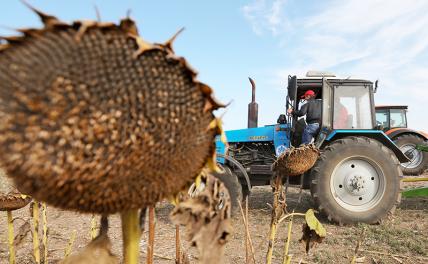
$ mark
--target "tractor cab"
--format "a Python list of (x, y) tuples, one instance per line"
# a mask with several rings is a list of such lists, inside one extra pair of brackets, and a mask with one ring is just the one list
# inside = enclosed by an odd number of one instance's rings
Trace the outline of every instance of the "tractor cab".
[(406, 115), (408, 108), (407, 106), (398, 106), (375, 106), (376, 112), (376, 123), (379, 129), (384, 130), (382, 131), (387, 131), (394, 128), (407, 128), (407, 119)]
[[(298, 78), (294, 76), (289, 77), (288, 85), (287, 108), (299, 109), (306, 102), (300, 98), (307, 90), (313, 90), (316, 95), (316, 100), (322, 100), (322, 118), (320, 126), (320, 131), (315, 141), (319, 147), (331, 133), (336, 130), (372, 130), (375, 126), (373, 95), (373, 82), (360, 79), (341, 79), (332, 74), (319, 72), (308, 72), (305, 78)], [(291, 136), (293, 145), (299, 145), (302, 132), (306, 124), (303, 118), (294, 117), (288, 117), (293, 127)]]

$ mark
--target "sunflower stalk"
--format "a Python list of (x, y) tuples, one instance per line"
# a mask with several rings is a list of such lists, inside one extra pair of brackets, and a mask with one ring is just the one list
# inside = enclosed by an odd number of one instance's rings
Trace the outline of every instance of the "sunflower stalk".
[(126, 211), (121, 213), (122, 228), (123, 244), (123, 256), (125, 264), (137, 264), (139, 257), (139, 245), (141, 233), (140, 223), (139, 218), (139, 214), (138, 210), (132, 210)]
[(284, 216), (280, 219), (278, 220), (278, 224), (282, 222), (290, 217), (300, 216), (305, 217), (305, 214), (301, 213), (293, 213), (295, 212), (288, 214)]
[(45, 203), (42, 203), (42, 216), (43, 234), (42, 242), (43, 246), (43, 263), (47, 264), (48, 262), (47, 258), (48, 256), (48, 245), (47, 247), (48, 241), (48, 236), (47, 217), (47, 207)]
[(153, 207), (149, 207), (149, 236), (147, 248), (147, 264), (153, 264), (154, 254), (154, 250), (155, 230), (155, 208)]
[(287, 240), (284, 247), (284, 251), (283, 264), (290, 264), (291, 262), (291, 255), (287, 254), (289, 253), (289, 247), (291, 239), (291, 235), (293, 219), (293, 216), (292, 213), (288, 224)]
[(67, 246), (65, 249), (64, 259), (66, 259), (70, 254), (72, 250), (73, 246), (76, 236), (76, 230), (73, 230)]
[(180, 233), (180, 229), (179, 225), (176, 225), (175, 227), (176, 231), (175, 235), (176, 241), (176, 258), (175, 263), (177, 264), (181, 264), (181, 248)]
[[(253, 244), (249, 229), (248, 217), (248, 213), (247, 216), (245, 215), (241, 204), (239, 200), (238, 202), (243, 220), (245, 228), (246, 234), (246, 250), (247, 252), (249, 247), (250, 251), (251, 249), (251, 256), (254, 264), (256, 263), (255, 258), (255, 256)], [(246, 263), (249, 263), (249, 256), (248, 257), (246, 260)], [(248, 208), (248, 200), (246, 200), (246, 205)], [(248, 255), (248, 252), (247, 253), (246, 251), (246, 255)]]
[(276, 236), (277, 224), (273, 219), (271, 222), (269, 234), (268, 250), (266, 260), (266, 264), (271, 264), (272, 262), (273, 251), (274, 245), (274, 241)]
[(92, 241), (97, 235), (96, 219), (94, 214), (92, 214), (91, 217), (91, 222), (90, 237)]
[(272, 262), (273, 251), (275, 240), (277, 228), (279, 221), (285, 210), (286, 203), (285, 200), (285, 196), (282, 184), (282, 178), (278, 175), (276, 175), (273, 185), (273, 190), (274, 194), (270, 228), (269, 235), (268, 249), (266, 257), (266, 264), (271, 264)]
[(33, 227), (32, 233), (33, 243), (33, 254), (34, 260), (36, 264), (40, 264), (40, 252), (39, 233), (39, 202), (35, 201), (32, 203), (32, 207)]
[(9, 250), (9, 263), (11, 264), (15, 264), (15, 257), (14, 238), (14, 231), (13, 222), (12, 211), (7, 211), (7, 215), (8, 231)]
[(245, 199), (245, 212), (246, 232), (245, 237), (246, 255), (246, 263), (249, 263), (250, 255), (249, 257), (250, 244), (249, 240), (250, 240), (249, 236), (248, 219), (248, 195)]

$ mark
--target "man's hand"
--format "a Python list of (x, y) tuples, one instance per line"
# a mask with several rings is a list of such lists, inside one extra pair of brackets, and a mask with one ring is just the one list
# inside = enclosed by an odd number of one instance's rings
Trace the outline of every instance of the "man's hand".
[(294, 108), (289, 108), (287, 111), (288, 114), (292, 114), (294, 110), (292, 109)]

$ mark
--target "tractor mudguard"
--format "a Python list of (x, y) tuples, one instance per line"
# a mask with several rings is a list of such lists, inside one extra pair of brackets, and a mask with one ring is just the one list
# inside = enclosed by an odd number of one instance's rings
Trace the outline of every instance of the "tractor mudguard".
[(428, 135), (423, 132), (418, 131), (407, 128), (394, 128), (387, 131), (385, 131), (385, 133), (389, 138), (393, 139), (403, 134), (413, 134), (422, 138), (425, 140), (428, 140)]
[(408, 158), (397, 146), (383, 131), (377, 130), (334, 130), (326, 137), (325, 141), (330, 142), (342, 138), (352, 136), (362, 136), (374, 139), (380, 142), (392, 151), (396, 156), (398, 160), (402, 163), (408, 162), (410, 161)]
[(223, 161), (223, 162), (220, 161), (220, 163), (225, 163), (225, 160), (236, 166), (243, 175), (246, 181), (249, 193), (251, 192), (251, 188), (252, 188), (250, 180), (247, 172), (245, 169), (238, 161), (231, 157), (221, 153), (217, 153), (217, 157), (224, 160)]

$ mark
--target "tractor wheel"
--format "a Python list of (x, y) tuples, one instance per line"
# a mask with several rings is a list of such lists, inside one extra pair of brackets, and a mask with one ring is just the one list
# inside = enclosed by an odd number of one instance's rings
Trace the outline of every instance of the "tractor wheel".
[(400, 165), (404, 175), (419, 175), (423, 173), (428, 163), (428, 152), (423, 152), (416, 149), (416, 146), (426, 144), (423, 138), (413, 134), (405, 134), (394, 139), (395, 144), (399, 147), (402, 152), (410, 159), (410, 162), (404, 163)]
[(243, 195), (242, 192), (242, 188), (237, 176), (233, 173), (229, 167), (224, 165), (218, 164), (218, 166), (221, 170), (222, 171), (218, 173), (214, 173), (214, 176), (223, 182), (223, 183), (229, 192), (232, 207), (231, 209), (232, 215), (234, 215), (239, 212), (239, 204), (242, 200)]
[(401, 201), (400, 184), (400, 178), (401, 173), (398, 160), (392, 152), (378, 141), (364, 137), (347, 137), (334, 142), (325, 148), (312, 170), (311, 194), (318, 208), (332, 221), (342, 224), (346, 224), (362, 222), (371, 224), (378, 223), (385, 217), (394, 212), (396, 205)]

